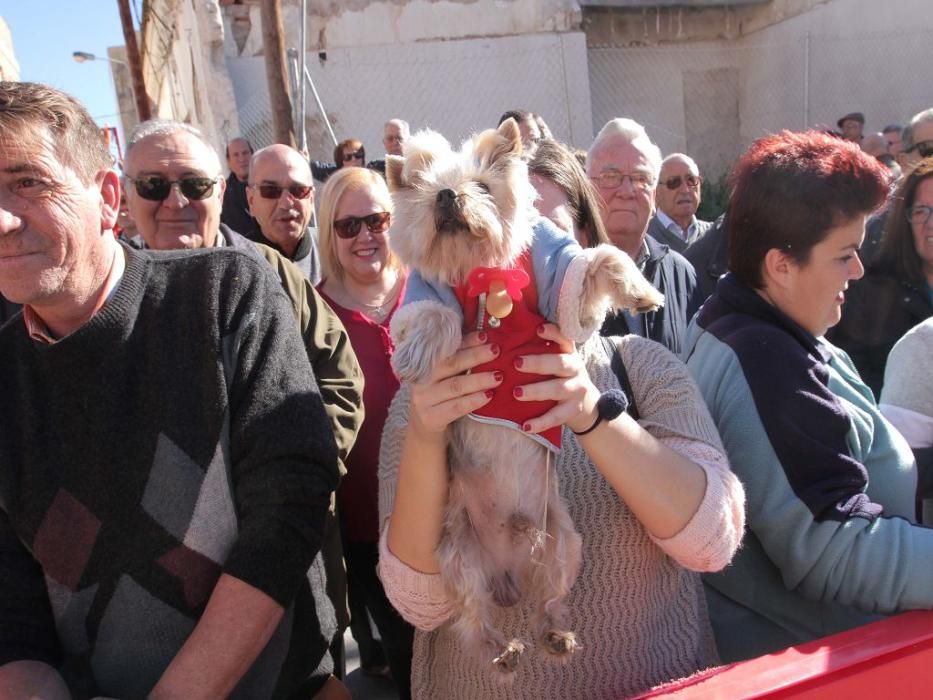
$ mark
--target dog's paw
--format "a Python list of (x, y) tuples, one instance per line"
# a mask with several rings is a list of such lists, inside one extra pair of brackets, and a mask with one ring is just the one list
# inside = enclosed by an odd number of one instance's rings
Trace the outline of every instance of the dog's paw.
[(519, 639), (513, 639), (507, 645), (500, 655), (493, 660), (494, 668), (502, 674), (509, 675), (515, 671), (522, 655), (525, 649), (524, 645)]
[(544, 636), (542, 641), (544, 649), (553, 657), (563, 660), (567, 660), (579, 647), (575, 634), (569, 631), (550, 630)]
[(628, 255), (614, 246), (603, 245), (589, 251), (591, 255), (587, 271), (587, 279), (584, 284), (583, 305), (596, 305), (598, 299), (608, 297), (612, 306), (617, 309), (625, 308), (635, 312), (653, 311), (664, 304), (664, 296), (651, 285)]
[(426, 380), (437, 364), (455, 353), (462, 341), (461, 320), (456, 311), (438, 302), (430, 301), (418, 301), (404, 306), (397, 311), (391, 323), (391, 334), (396, 347), (391, 361), (401, 380), (411, 382)]
[(590, 274), (598, 278), (599, 284), (609, 295), (615, 308), (627, 308), (635, 312), (653, 311), (664, 304), (663, 296), (651, 285), (628, 255), (614, 246), (599, 246), (590, 264)]

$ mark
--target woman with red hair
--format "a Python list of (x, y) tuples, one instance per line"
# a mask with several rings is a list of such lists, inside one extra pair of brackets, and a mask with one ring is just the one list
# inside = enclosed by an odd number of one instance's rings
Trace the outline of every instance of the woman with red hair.
[(700, 310), (689, 331), (684, 355), (720, 432), (733, 469), (746, 486), (747, 528), (744, 546), (726, 570), (703, 577), (718, 649), (724, 661), (740, 660), (844, 630), (875, 619), (880, 614), (933, 606), (933, 530), (915, 525), (916, 467), (908, 444), (884, 417), (846, 354), (824, 339), (825, 332), (838, 321), (849, 283), (865, 273), (858, 256), (867, 215), (883, 202), (889, 189), (886, 168), (854, 145), (823, 134), (785, 132), (757, 140), (735, 166), (730, 211), (730, 272), (718, 281), (716, 291)]

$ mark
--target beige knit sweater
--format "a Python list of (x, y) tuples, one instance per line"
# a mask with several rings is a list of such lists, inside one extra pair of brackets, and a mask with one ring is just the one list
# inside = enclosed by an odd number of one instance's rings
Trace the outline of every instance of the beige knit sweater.
[[(447, 623), (451, 609), (439, 577), (419, 572), (399, 561), (386, 546), (385, 525), (392, 510), (403, 435), (408, 413), (410, 391), (404, 386), (391, 406), (383, 437), (379, 469), (381, 538), (379, 571), (388, 597), (404, 617), (419, 628), (415, 638), (412, 680), (413, 697), (446, 700), (502, 698), (617, 700), (718, 663), (698, 571), (714, 571), (726, 565), (736, 550), (744, 528), (744, 489), (729, 469), (716, 429), (684, 365), (660, 344), (633, 336), (619, 340), (619, 350), (629, 374), (644, 428), (665, 444), (704, 467), (708, 489), (698, 511), (680, 533), (661, 541), (651, 536), (588, 459), (570, 431), (564, 430), (562, 451), (557, 464), (561, 492), (583, 540), (583, 566), (570, 595), (571, 626), (583, 646), (568, 663), (560, 666), (532, 647), (524, 654), (512, 684), (504, 684), (460, 649)], [(594, 337), (582, 348), (592, 379), (601, 390), (618, 386), (600, 342)], [(530, 641), (531, 604), (523, 603), (500, 611), (495, 624), (506, 633)]]

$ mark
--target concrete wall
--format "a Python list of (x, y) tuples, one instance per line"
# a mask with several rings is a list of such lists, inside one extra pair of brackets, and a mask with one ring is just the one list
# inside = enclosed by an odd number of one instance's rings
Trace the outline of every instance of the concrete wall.
[(11, 32), (6, 22), (0, 16), (0, 80), (7, 80), (18, 81), (20, 76), (20, 71), (18, 62), (15, 57)]
[[(582, 13), (576, 0), (413, 0), (308, 0), (307, 46), (310, 51), (327, 51), (333, 49), (391, 45), (423, 41), (502, 37), (533, 33), (579, 30)], [(253, 56), (262, 54), (262, 45), (259, 0), (238, 0), (237, 4), (228, 4), (222, 11), (230, 23), (228, 56)], [(300, 0), (281, 0), (286, 46), (297, 46), (300, 21)]]
[[(584, 22), (588, 42), (594, 130), (614, 116), (631, 116), (644, 124), (665, 153), (682, 150), (695, 155), (709, 176), (724, 173), (737, 154), (757, 137), (783, 128), (798, 129), (835, 122), (840, 115), (856, 110), (866, 112), (866, 129), (879, 130), (889, 122), (905, 123), (912, 114), (932, 104), (933, 93), (918, 86), (917, 72), (929, 65), (932, 18), (927, 0), (906, 0), (882, 5), (874, 0), (774, 1), (767, 6), (739, 9), (609, 13), (587, 11)], [(693, 39), (689, 41), (670, 40), (677, 35)]]
[[(308, 23), (308, 67), (338, 140), (356, 136), (366, 144), (368, 158), (382, 157), (382, 127), (387, 118), (402, 117), (416, 129), (429, 126), (456, 142), (475, 131), (495, 125), (502, 112), (519, 107), (542, 114), (558, 138), (586, 146), (593, 137), (584, 35), (578, 29), (582, 14), (577, 3), (566, 0), (457, 0), (394, 2), (329, 2), (310, 0)], [(259, 6), (251, 1), (224, 8), (225, 51), (239, 111), (241, 132), (260, 146), (272, 139), (263, 62)], [(331, 161), (333, 146), (310, 90), (306, 98), (310, 156)], [(287, 46), (298, 46), (299, 3), (284, 2), (283, 11)]]
[(154, 116), (181, 120), (202, 129), (221, 154), (228, 139), (239, 132), (238, 116), (224, 55), (224, 26), (218, 0), (154, 0), (147, 7), (148, 15), (144, 17), (142, 48), (144, 54), (143, 67), (147, 90), (155, 103)]
[[(382, 157), (382, 126), (387, 119), (398, 116), (410, 122), (413, 130), (430, 127), (456, 143), (476, 131), (496, 125), (499, 116), (509, 108), (526, 108), (544, 116), (557, 138), (586, 146), (593, 137), (584, 35), (579, 32), (524, 35), (453, 41), (436, 41), (328, 50), (326, 61), (309, 54), (309, 70), (338, 140), (356, 136), (367, 146), (367, 158)], [(271, 138), (263, 58), (228, 59), (244, 134), (261, 144)], [(333, 147), (310, 91), (307, 100), (309, 147), (312, 157), (331, 161)]]

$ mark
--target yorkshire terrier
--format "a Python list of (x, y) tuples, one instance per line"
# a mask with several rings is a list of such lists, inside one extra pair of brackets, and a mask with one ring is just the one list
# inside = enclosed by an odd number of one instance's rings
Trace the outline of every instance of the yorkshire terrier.
[(526, 420), (543, 414), (553, 403), (515, 400), (513, 388), (546, 379), (512, 370), (520, 355), (560, 352), (556, 345), (538, 338), (537, 329), (546, 319), (557, 323), (565, 335), (580, 343), (597, 330), (610, 309), (650, 310), (664, 302), (626, 254), (610, 244), (584, 250), (567, 234), (536, 215), (517, 123), (509, 118), (500, 127), (477, 134), (456, 152), (440, 134), (427, 130), (414, 135), (404, 146), (403, 156), (387, 156), (386, 177), (393, 198), (392, 247), (411, 271), (405, 301), (390, 324), (395, 346), (393, 364), (403, 382), (427, 380), (436, 364), (455, 353), (465, 333), (480, 329), (501, 349), (496, 361), (472, 371), (502, 370), (505, 378), (483, 410), (454, 422), (449, 429), (450, 488), (442, 539), (437, 552), (443, 581), (455, 608), (453, 625), (467, 649), (492, 662), (503, 678), (511, 678), (525, 647), (521, 639), (507, 639), (492, 623), (492, 605), (510, 606), (527, 596), (536, 601), (534, 631), (542, 647), (556, 659), (567, 660), (578, 646), (574, 632), (568, 629), (565, 601), (581, 565), (581, 541), (559, 492), (553, 455), (559, 450), (561, 428), (534, 435), (521, 429)]

